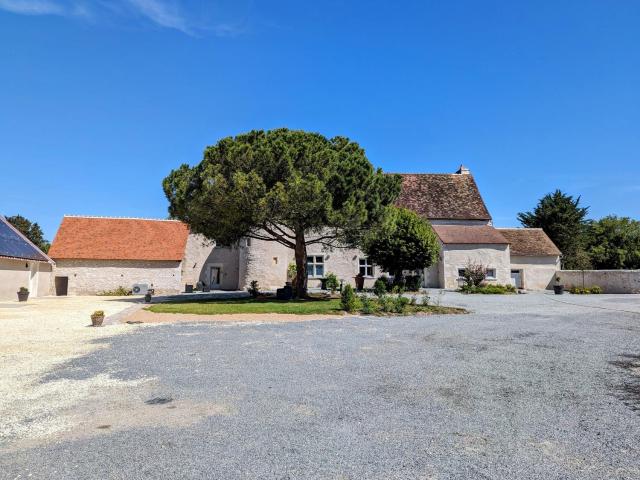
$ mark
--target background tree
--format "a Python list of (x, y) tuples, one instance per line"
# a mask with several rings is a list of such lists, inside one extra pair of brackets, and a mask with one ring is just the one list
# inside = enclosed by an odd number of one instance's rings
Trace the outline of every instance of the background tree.
[(46, 253), (47, 253), (50, 247), (50, 242), (45, 239), (43, 232), (38, 223), (32, 222), (26, 218), (20, 215), (13, 216), (7, 216), (6, 219), (10, 223), (23, 234), (41, 250)]
[(401, 278), (403, 270), (421, 270), (430, 266), (437, 261), (440, 250), (440, 245), (436, 235), (428, 222), (420, 217), (414, 212), (405, 208), (389, 207), (384, 220), (379, 226), (366, 235), (362, 243), (363, 250), (372, 262), (394, 275), (395, 282)]
[(307, 274), (307, 247), (312, 244), (357, 246), (367, 228), (380, 221), (386, 207), (396, 199), (400, 190), (401, 178), (396, 175), (384, 175), (380, 169), (375, 170), (358, 144), (343, 137), (328, 138), (316, 133), (278, 129), (270, 131), (254, 131), (234, 137), (228, 137), (205, 149), (203, 161), (193, 167), (183, 165), (169, 174), (162, 184), (169, 203), (170, 215), (187, 223), (193, 231), (223, 244), (233, 243), (244, 237), (276, 242), (294, 250), (296, 262), (296, 295), (306, 295)]
[(581, 256), (580, 252), (584, 247), (587, 207), (580, 207), (580, 197), (574, 198), (556, 189), (554, 193), (548, 194), (543, 197), (532, 212), (522, 212), (518, 214), (518, 219), (524, 227), (533, 228), (542, 228), (563, 254), (563, 267), (568, 269), (579, 268), (578, 264)]
[(626, 217), (608, 216), (599, 220), (590, 222), (587, 230), (586, 241), (586, 250), (589, 255), (591, 263), (595, 269), (640, 269), (640, 222)]

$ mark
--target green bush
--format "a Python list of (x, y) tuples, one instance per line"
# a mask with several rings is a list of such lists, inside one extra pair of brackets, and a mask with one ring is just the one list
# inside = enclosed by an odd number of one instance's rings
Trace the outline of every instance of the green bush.
[(395, 302), (393, 297), (392, 297), (388, 295), (384, 295), (380, 297), (379, 296), (378, 303), (381, 311), (386, 313), (390, 313), (394, 311)]
[(375, 313), (377, 309), (375, 300), (371, 298), (366, 295), (360, 295), (359, 299), (361, 306), (361, 310), (360, 308), (361, 313), (366, 314), (371, 314)]
[(430, 304), (431, 299), (429, 295), (426, 294), (422, 296), (421, 303), (422, 305), (427, 306)]
[(394, 284), (392, 290), (390, 291), (394, 294), (399, 294), (397, 295), (404, 293), (405, 290), (403, 286), (398, 284)]
[(407, 308), (410, 303), (409, 299), (400, 295), (399, 295), (393, 299), (393, 312), (395, 313), (402, 314), (406, 312)]
[(132, 295), (132, 291), (122, 286), (120, 286), (113, 290), (107, 290), (97, 293), (98, 296), (130, 296)]
[(333, 293), (335, 293), (339, 288), (339, 281), (337, 277), (334, 273), (329, 273), (325, 276), (326, 284), (326, 288), (332, 292)]
[(341, 295), (341, 305), (342, 309), (348, 312), (355, 312), (358, 308), (358, 299), (355, 292), (353, 288), (349, 283), (343, 289)]
[(405, 277), (405, 281), (404, 283), (406, 291), (413, 292), (419, 291), (422, 285), (422, 275), (411, 275)]
[(386, 294), (387, 292), (388, 284), (387, 280), (381, 277), (376, 280), (373, 287), (374, 294), (378, 297), (380, 297)]
[(459, 290), (460, 292), (470, 294), (508, 294), (517, 293), (516, 288), (512, 285), (505, 285), (497, 284), (476, 286), (465, 284)]
[(603, 290), (600, 286), (584, 287), (578, 287), (574, 286), (569, 290), (571, 294), (576, 294), (580, 295), (585, 294), (602, 294)]
[(260, 292), (259, 291), (259, 284), (257, 280), (252, 280), (247, 290), (251, 296), (251, 297), (255, 298), (259, 296)]

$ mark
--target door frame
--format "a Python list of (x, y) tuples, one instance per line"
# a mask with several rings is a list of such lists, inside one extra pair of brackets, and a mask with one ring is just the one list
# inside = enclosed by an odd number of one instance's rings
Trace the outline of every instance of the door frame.
[[(207, 279), (210, 289), (221, 289), (222, 284), (223, 270), (223, 264), (217, 263), (207, 263)], [(218, 268), (218, 283), (214, 285), (212, 281), (212, 269)]]

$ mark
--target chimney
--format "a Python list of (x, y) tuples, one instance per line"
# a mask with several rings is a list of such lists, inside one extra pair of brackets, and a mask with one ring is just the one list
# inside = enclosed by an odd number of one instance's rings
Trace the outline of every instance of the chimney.
[(470, 174), (470, 170), (468, 168), (461, 164), (459, 168), (455, 173), (457, 174), (468, 175)]

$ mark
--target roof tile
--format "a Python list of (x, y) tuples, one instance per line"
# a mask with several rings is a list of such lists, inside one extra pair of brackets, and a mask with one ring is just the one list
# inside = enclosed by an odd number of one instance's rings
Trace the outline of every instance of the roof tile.
[(509, 241), (510, 245), (511, 255), (520, 256), (557, 256), (562, 254), (553, 242), (541, 228), (499, 228), (500, 233)]
[(498, 230), (491, 226), (476, 226), (454, 225), (432, 225), (432, 227), (440, 239), (444, 244), (508, 244), (508, 241), (502, 236)]

